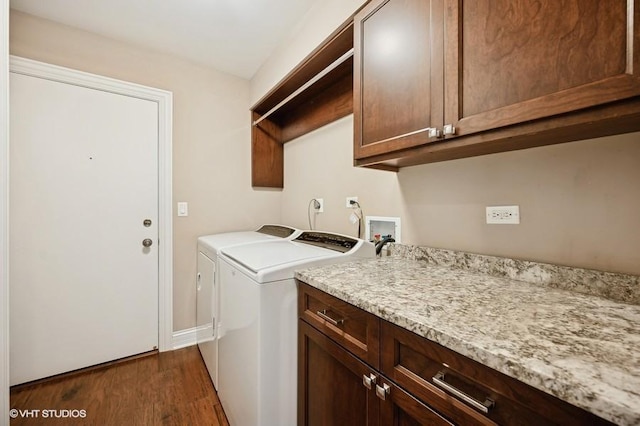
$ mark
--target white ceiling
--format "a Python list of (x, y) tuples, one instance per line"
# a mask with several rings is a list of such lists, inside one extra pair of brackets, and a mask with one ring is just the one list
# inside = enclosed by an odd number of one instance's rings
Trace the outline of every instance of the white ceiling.
[(316, 0), (10, 0), (11, 8), (98, 34), (188, 59), (247, 79), (251, 78), (277, 45), (292, 29), (309, 10)]

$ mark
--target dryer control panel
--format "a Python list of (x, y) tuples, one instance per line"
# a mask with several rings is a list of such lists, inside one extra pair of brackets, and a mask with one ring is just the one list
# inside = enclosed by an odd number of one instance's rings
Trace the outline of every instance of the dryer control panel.
[(320, 247), (337, 251), (344, 253), (348, 252), (356, 246), (360, 240), (342, 235), (320, 232), (306, 231), (292, 241), (294, 241), (314, 245)]

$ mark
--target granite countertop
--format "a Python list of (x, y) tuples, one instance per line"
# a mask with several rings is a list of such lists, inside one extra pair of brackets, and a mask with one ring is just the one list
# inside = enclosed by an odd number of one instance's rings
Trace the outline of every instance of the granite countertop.
[(380, 317), (503, 373), (615, 423), (623, 425), (640, 425), (640, 306), (611, 300), (596, 296), (488, 274), (474, 270), (432, 264), (426, 261), (395, 257), (386, 257), (311, 268), (296, 272), (296, 278)]

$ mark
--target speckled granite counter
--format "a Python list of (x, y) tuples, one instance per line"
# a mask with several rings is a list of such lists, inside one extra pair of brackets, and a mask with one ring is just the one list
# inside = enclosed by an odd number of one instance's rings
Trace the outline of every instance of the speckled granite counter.
[[(499, 371), (620, 425), (640, 425), (640, 306), (608, 300), (600, 297), (498, 276), (505, 272), (501, 269), (491, 275), (479, 272), (477, 268), (434, 265), (429, 260), (394, 256), (371, 260), (364, 260), (297, 271), (296, 278), (365, 310)], [(635, 293), (637, 281), (628, 285)]]

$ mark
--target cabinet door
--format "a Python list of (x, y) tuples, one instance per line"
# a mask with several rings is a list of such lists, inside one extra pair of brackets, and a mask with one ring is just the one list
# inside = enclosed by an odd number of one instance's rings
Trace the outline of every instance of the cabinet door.
[(381, 382), (377, 387), (377, 391), (380, 397), (385, 399), (381, 403), (380, 416), (380, 425), (408, 426), (431, 425), (454, 425), (423, 403), (410, 395), (399, 387), (394, 385), (385, 378), (381, 378)]
[(554, 1), (504, 0), (446, 0), (445, 67), (445, 124), (453, 124), (456, 128), (456, 135), (465, 135), (584, 109), (640, 95), (640, 0), (570, 0), (559, 2)]
[(373, 388), (375, 384), (371, 384), (372, 390), (364, 386), (363, 377), (375, 376), (374, 371), (344, 349), (303, 321), (299, 319), (298, 394), (298, 425), (316, 425), (329, 426), (333, 425), (370, 426), (379, 424), (379, 404)]
[(443, 120), (443, 66), (442, 49), (444, 4), (442, 0), (374, 0), (354, 17), (354, 155), (358, 159), (429, 143), (428, 130), (431, 126), (441, 128)]

